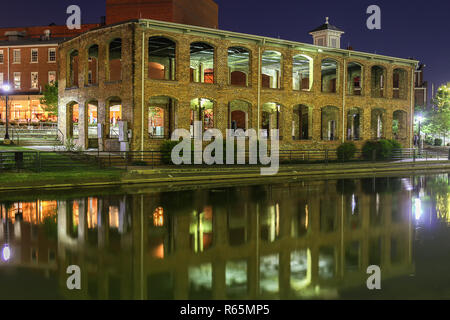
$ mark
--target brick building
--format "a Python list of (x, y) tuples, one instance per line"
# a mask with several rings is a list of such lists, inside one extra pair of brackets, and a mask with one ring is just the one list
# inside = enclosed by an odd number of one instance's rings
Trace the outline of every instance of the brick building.
[[(42, 92), (46, 84), (53, 81), (56, 77), (58, 62), (58, 46), (61, 42), (93, 29), (100, 27), (106, 24), (113, 24), (132, 19), (145, 18), (191, 24), (214, 28), (218, 27), (218, 5), (212, 0), (198, 0), (194, 1), (182, 0), (145, 1), (141, 0), (106, 0), (106, 17), (102, 23), (86, 24), (82, 25), (80, 30), (70, 30), (65, 26), (50, 25), (46, 26), (0, 28), (0, 88), (7, 82), (13, 90), (9, 92), (10, 102), (10, 121), (17, 123), (37, 122), (50, 120), (56, 122), (56, 117), (51, 115), (43, 109), (40, 103)], [(0, 118), (3, 123), (6, 119), (5, 93), (0, 90)]]
[[(74, 137), (84, 149), (98, 141), (101, 150), (119, 150), (119, 143), (116, 124), (120, 120), (125, 121), (131, 131), (130, 150), (154, 150), (177, 127), (193, 131), (194, 119), (203, 122), (203, 129), (218, 128), (224, 133), (227, 128), (280, 129), (281, 148), (336, 148), (342, 141), (355, 141), (360, 147), (366, 139), (396, 138), (406, 147), (411, 146), (414, 93), (413, 76), (418, 61), (340, 49), (338, 45), (341, 32), (327, 22), (319, 31), (321, 37), (328, 36), (328, 41), (322, 46), (160, 21), (139, 19), (92, 30), (63, 43), (59, 47), (59, 79), (60, 87), (59, 126), (66, 137)], [(103, 124), (102, 131), (98, 134), (97, 123)], [(92, 81), (93, 70), (99, 75)]]

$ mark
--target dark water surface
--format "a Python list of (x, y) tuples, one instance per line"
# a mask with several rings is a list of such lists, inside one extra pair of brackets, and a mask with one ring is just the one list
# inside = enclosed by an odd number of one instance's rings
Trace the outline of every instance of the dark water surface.
[[(57, 195), (53, 192), (36, 195), (14, 194), (0, 199), (0, 299), (299, 299), (450, 299), (450, 188), (449, 173), (439, 175), (316, 181), (293, 181), (263, 185), (201, 188), (174, 191), (136, 190), (125, 192), (110, 192), (103, 190), (76, 191)], [(366, 286), (367, 268), (370, 264), (380, 266), (382, 274), (382, 291), (369, 291)], [(81, 271), (81, 290), (70, 291), (65, 284), (69, 276), (66, 272), (69, 265), (78, 265)]]

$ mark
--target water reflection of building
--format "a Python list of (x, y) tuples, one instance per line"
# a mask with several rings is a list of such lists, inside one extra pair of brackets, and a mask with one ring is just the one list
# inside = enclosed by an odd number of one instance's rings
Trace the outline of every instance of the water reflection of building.
[[(375, 263), (382, 267), (384, 279), (410, 273), (413, 269), (411, 253), (412, 240), (411, 209), (411, 191), (397, 186), (397, 179), (392, 179), (393, 188), (387, 190), (370, 179), (353, 183), (332, 181), (257, 187), (127, 196), (118, 198), (83, 199), (58, 202), (58, 257), (60, 264), (61, 288), (69, 298), (177, 299), (274, 298), (287, 298), (337, 296), (339, 289), (365, 285), (367, 279), (366, 268)], [(79, 294), (65, 290), (65, 266), (77, 264), (88, 273), (83, 279), (83, 289)]]
[(0, 203), (0, 255), (2, 256), (0, 260), (0, 268), (4, 265), (42, 270), (47, 273), (57, 269), (57, 242), (56, 227), (56, 215), (57, 201), (44, 201), (38, 200), (30, 202), (8, 202)]

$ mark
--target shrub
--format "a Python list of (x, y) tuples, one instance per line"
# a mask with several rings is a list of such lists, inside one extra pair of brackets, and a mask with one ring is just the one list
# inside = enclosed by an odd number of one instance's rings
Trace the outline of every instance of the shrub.
[(357, 148), (355, 144), (351, 142), (347, 142), (340, 145), (337, 150), (338, 160), (343, 161), (348, 161), (354, 158)]
[(429, 145), (433, 145), (434, 143), (434, 141), (432, 137), (428, 136), (427, 136), (424, 141), (425, 144)]
[(443, 140), (438, 138), (437, 137), (434, 141), (434, 146), (442, 146), (443, 142)]
[(375, 150), (376, 160), (387, 160), (391, 159), (394, 154), (399, 155), (402, 147), (400, 143), (394, 140), (389, 140), (384, 139), (377, 141), (367, 141), (364, 145), (362, 149), (363, 156), (365, 160), (373, 160), (373, 153)]

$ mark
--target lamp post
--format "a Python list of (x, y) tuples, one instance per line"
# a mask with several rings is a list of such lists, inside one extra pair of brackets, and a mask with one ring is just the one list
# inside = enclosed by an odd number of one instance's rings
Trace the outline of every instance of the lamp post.
[(9, 142), (10, 138), (9, 137), (9, 112), (8, 107), (9, 93), (11, 89), (10, 85), (8, 84), (4, 84), (2, 88), (2, 92), (3, 91), (5, 95), (6, 109), (6, 120), (5, 127), (6, 131), (4, 139), (5, 142)]

